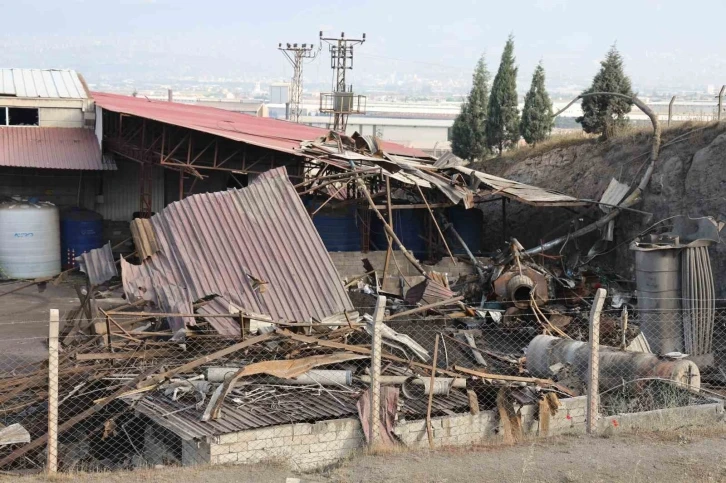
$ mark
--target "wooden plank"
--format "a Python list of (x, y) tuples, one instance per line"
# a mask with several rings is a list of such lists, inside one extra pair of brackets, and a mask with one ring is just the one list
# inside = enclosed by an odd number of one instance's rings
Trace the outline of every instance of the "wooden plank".
[[(421, 209), (434, 208), (444, 208), (454, 206), (454, 203), (434, 203), (430, 204), (418, 204), (396, 205), (391, 205), (391, 210)], [(373, 205), (368, 209), (373, 210), (387, 210), (389, 205)]]
[(136, 352), (110, 352), (94, 353), (76, 354), (75, 359), (79, 361), (108, 360), (151, 359), (161, 357), (169, 357), (177, 355), (184, 355), (184, 352), (180, 350), (160, 350), (148, 351), (143, 349)]
[(455, 371), (480, 377), (484, 379), (508, 381), (511, 382), (521, 382), (541, 385), (542, 386), (552, 386), (554, 382), (548, 379), (543, 379), (528, 377), (494, 374), (483, 372), (455, 365), (453, 369)]
[[(316, 339), (318, 338), (293, 333), (284, 329), (278, 329), (276, 333), (294, 340), (307, 343), (319, 345), (325, 347), (340, 349), (367, 355), (371, 355), (372, 351), (365, 347), (350, 345), (326, 340)], [(402, 363), (408, 366), (413, 366), (428, 370), (432, 367), (426, 364), (419, 363), (411, 360), (401, 358), (382, 352), (381, 357), (384, 359)], [(448, 375), (455, 378), (460, 377), (460, 374), (445, 369), (437, 368), (437, 373)]]
[(460, 301), (465, 298), (462, 296), (458, 296), (453, 298), (418, 307), (413, 309), (397, 313), (389, 316), (384, 319), (386, 321), (391, 320), (405, 316), (411, 315), (425, 311), (434, 308), (438, 307), (452, 304)]
[(137, 387), (141, 388), (157, 384), (168, 378), (178, 374), (185, 373), (202, 365), (238, 351), (264, 341), (270, 340), (275, 335), (272, 333), (269, 333), (248, 339), (185, 364), (156, 375), (146, 380), (139, 383)]
[(48, 365), (49, 369), (48, 382), (48, 431), (49, 437), (47, 449), (47, 469), (48, 473), (56, 473), (58, 468), (58, 413), (59, 357), (59, 311), (56, 309), (50, 309), (49, 332), (49, 356)]
[[(138, 383), (158, 370), (161, 366), (152, 369), (138, 376), (124, 385), (115, 392), (101, 401), (69, 419), (59, 426), (57, 432), (60, 434), (101, 410), (104, 407)], [(50, 434), (46, 433), (45, 434), (29, 443), (18, 448), (0, 460), (0, 468), (4, 467), (8, 465), (29, 452), (44, 445), (48, 440)]]
[(429, 391), (426, 415), (426, 423), (427, 435), (430, 449), (434, 449), (433, 429), (431, 423), (431, 413), (433, 401), (435, 379), (435, 375), (437, 367), (438, 355), (438, 348), (440, 339), (440, 335), (436, 334), (431, 371)]

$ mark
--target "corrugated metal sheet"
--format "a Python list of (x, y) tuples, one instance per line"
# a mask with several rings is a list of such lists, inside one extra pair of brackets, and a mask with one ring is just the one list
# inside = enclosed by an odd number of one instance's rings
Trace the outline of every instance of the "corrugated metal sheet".
[(606, 204), (599, 206), (601, 210), (607, 213), (613, 208), (607, 205), (618, 205), (623, 200), (630, 189), (629, 185), (618, 182), (616, 179), (612, 178), (608, 186), (602, 196), (600, 202)]
[[(240, 335), (240, 324), (238, 317), (210, 317), (205, 320), (222, 336), (237, 337)], [(223, 297), (216, 297), (197, 309), (196, 313), (202, 316), (207, 315), (218, 315), (238, 312), (238, 308), (234, 307), (228, 300)]]
[[(150, 100), (143, 98), (96, 92), (91, 93), (97, 105), (110, 111), (128, 114), (191, 129), (266, 148), (300, 155), (302, 141), (309, 141), (328, 134), (328, 130), (276, 119), (256, 117), (215, 108), (202, 106)], [(415, 157), (428, 158), (427, 154), (417, 149), (405, 147), (395, 143), (381, 141), (382, 149), (389, 153)]]
[(586, 205), (588, 202), (551, 190), (537, 187), (499, 177), (461, 166), (451, 168), (468, 176), (477, 178), (481, 183), (489, 187), (496, 194), (511, 198), (527, 204), (546, 206), (569, 206)]
[[(96, 210), (103, 215), (104, 219), (116, 221), (130, 221), (134, 212), (140, 211), (140, 164), (123, 159), (117, 159), (117, 172), (106, 171), (102, 174), (103, 192), (103, 203), (96, 206)], [(165, 184), (164, 168), (155, 165), (152, 170), (153, 175), (152, 198), (152, 212), (158, 212), (164, 208)]]
[[(186, 288), (193, 302), (213, 294), (219, 295), (245, 310), (269, 315), (276, 320), (308, 321), (314, 318), (318, 320), (353, 308), (333, 263), (283, 167), (263, 173), (249, 186), (244, 189), (194, 195), (171, 205), (150, 219), (160, 250), (138, 266), (122, 262), (124, 288), (130, 301), (142, 297), (154, 300), (153, 292), (158, 284), (175, 285)], [(261, 280), (265, 286), (265, 291), (258, 288)]]
[(89, 96), (77, 72), (73, 70), (45, 69), (29, 69), (5, 68), (0, 70), (0, 96), (12, 96), (20, 98), (44, 98), (67, 99), (87, 99)]
[(112, 251), (110, 242), (100, 248), (91, 250), (76, 258), (81, 272), (86, 273), (92, 286), (96, 286), (105, 282), (118, 275)]
[(102, 161), (101, 150), (92, 130), (81, 128), (12, 127), (0, 127), (0, 166), (35, 168), (90, 170), (102, 170), (107, 169)]
[[(350, 395), (339, 392), (334, 395), (322, 389), (317, 390), (313, 388), (283, 389), (271, 385), (265, 387), (274, 392), (272, 405), (261, 403), (238, 406), (226, 401), (223, 405), (222, 416), (219, 420), (200, 421), (205, 408), (197, 409), (187, 401), (173, 401), (169, 398), (158, 393), (128, 399), (138, 399), (136, 410), (186, 440), (199, 439), (240, 431), (249, 430), (301, 422), (314, 422), (349, 417), (358, 418), (357, 402), (358, 392), (351, 388)], [(469, 402), (466, 392), (453, 388), (447, 396), (437, 396), (433, 397), (432, 415), (464, 413), (469, 411)], [(400, 414), (407, 419), (419, 419), (425, 416), (427, 409), (427, 397), (419, 399), (404, 399)], [(235, 389), (230, 396), (234, 397), (239, 389)]]

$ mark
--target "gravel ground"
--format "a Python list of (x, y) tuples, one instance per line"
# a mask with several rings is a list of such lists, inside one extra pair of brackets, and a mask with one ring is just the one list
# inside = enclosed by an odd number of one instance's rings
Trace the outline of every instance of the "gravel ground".
[[(319, 473), (298, 475), (277, 464), (262, 464), (250, 466), (153, 470), (128, 473), (59, 475), (50, 480), (59, 482), (90, 483), (132, 483), (143, 482), (180, 483), (210, 481), (217, 483), (234, 483), (261, 482), (291, 483), (336, 482), (344, 483), (365, 482), (369, 483), (394, 481), (463, 483), (476, 482), (700, 482), (726, 482), (726, 426), (704, 430), (685, 430), (676, 432), (618, 435), (609, 438), (601, 437), (570, 436), (506, 447), (494, 446), (421, 452), (395, 451), (387, 454), (361, 455)], [(34, 483), (48, 481), (45, 477), (0, 477), (1, 482)]]

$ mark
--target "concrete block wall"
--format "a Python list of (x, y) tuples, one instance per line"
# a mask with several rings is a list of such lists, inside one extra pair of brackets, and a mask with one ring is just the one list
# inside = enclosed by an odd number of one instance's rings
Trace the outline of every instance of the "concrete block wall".
[[(435, 418), (432, 419), (434, 445), (438, 447), (445, 446), (463, 446), (485, 442), (497, 437), (500, 428), (497, 410), (481, 411), (478, 415), (465, 414)], [(586, 397), (581, 397), (560, 400), (561, 405), (556, 415), (551, 417), (548, 435), (562, 434), (573, 432), (585, 432), (585, 419)], [(425, 420), (415, 420), (413, 421), (399, 421), (393, 431), (406, 446), (414, 448), (429, 448)], [(539, 435), (539, 422), (535, 418), (537, 408), (533, 405), (527, 405), (520, 409), (524, 434)]]
[[(362, 261), (366, 257), (377, 271), (378, 276), (382, 276), (385, 260), (386, 251), (371, 251), (366, 253), (360, 252), (328, 252), (340, 275), (341, 279), (350, 279), (362, 275), (365, 271)], [(456, 262), (449, 257), (445, 257), (438, 263), (434, 265), (424, 265), (424, 270), (446, 273), (452, 279), (465, 275), (476, 273), (470, 263)], [(400, 275), (406, 276), (414, 276), (419, 274), (399, 250), (395, 250), (394, 255), (400, 269)], [(392, 260), (389, 264), (389, 275), (399, 275), (396, 265)]]
[(284, 425), (267, 428), (226, 434), (218, 437), (210, 443), (210, 464), (243, 464), (274, 460), (279, 460), (288, 464), (292, 469), (309, 470), (326, 466), (346, 457), (366, 445), (359, 419), (348, 418), (310, 423)]

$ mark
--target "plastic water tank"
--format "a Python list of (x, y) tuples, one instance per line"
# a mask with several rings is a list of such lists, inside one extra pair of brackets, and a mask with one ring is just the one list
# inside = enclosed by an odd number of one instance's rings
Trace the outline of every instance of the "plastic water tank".
[(100, 248), (103, 244), (103, 226), (102, 215), (93, 211), (76, 207), (61, 210), (61, 255), (62, 265), (64, 269), (72, 268), (76, 265), (75, 258), (93, 249)]
[(61, 272), (59, 223), (59, 213), (56, 206), (47, 202), (35, 202), (23, 200), (0, 203), (0, 277), (15, 279), (29, 279), (56, 275)]

